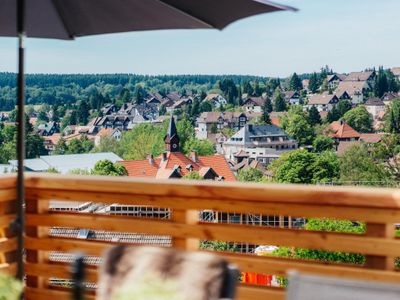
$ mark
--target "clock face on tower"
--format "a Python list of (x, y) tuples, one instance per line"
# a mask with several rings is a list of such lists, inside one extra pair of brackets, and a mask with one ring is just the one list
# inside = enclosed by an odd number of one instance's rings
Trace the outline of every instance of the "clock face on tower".
[(177, 149), (177, 144), (172, 144), (172, 148), (175, 149)]

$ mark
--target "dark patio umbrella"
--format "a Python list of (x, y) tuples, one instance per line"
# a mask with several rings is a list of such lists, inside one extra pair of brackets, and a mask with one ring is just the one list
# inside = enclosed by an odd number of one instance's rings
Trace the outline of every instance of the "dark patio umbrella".
[(13, 225), (18, 232), (18, 277), (23, 278), (23, 250), (24, 214), (23, 210), (24, 198), (24, 185), (23, 162), (25, 153), (24, 136), (25, 131), (24, 104), (24, 37), (67, 39), (89, 35), (134, 31), (165, 29), (179, 29), (212, 28), (222, 29), (232, 22), (242, 18), (258, 14), (282, 10), (296, 10), (293, 8), (277, 4), (266, 0), (0, 0), (0, 36), (17, 36), (19, 41), (17, 96), (18, 113), (17, 117), (18, 129), (17, 151), (18, 155), (18, 165), (17, 218)]

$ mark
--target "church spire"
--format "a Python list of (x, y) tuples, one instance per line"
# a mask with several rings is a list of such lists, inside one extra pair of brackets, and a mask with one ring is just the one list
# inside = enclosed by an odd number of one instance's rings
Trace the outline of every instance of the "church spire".
[(176, 127), (175, 122), (173, 115), (172, 114), (170, 121), (167, 133), (164, 139), (166, 151), (175, 152), (179, 152), (179, 138)]

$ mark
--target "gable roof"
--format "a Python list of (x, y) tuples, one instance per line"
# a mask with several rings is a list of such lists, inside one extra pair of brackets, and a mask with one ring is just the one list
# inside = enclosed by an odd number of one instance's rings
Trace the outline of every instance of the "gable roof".
[(384, 102), (379, 98), (376, 97), (372, 97), (368, 99), (365, 103), (366, 106), (385, 106)]
[(356, 94), (361, 94), (364, 90), (369, 88), (368, 82), (364, 81), (341, 81), (338, 86), (335, 92), (335, 94), (341, 95), (345, 91), (351, 96), (355, 95)]
[(166, 152), (167, 158), (164, 162), (162, 156), (155, 158), (152, 162), (148, 159), (144, 160), (124, 161), (118, 162), (126, 168), (130, 177), (162, 178), (166, 179), (171, 177), (165, 177), (172, 175), (174, 170), (175, 170), (179, 167), (181, 176), (184, 176), (190, 172), (186, 167), (190, 164), (195, 172), (199, 172), (201, 168), (212, 168), (216, 173), (227, 181), (237, 181), (224, 156), (220, 155), (204, 156), (199, 156), (196, 161), (186, 156), (180, 152)]
[(311, 105), (326, 105), (330, 103), (336, 101), (337, 103), (338, 99), (337, 96), (333, 94), (329, 94), (325, 93), (323, 94), (315, 94), (310, 97), (308, 104)]
[(264, 98), (260, 97), (248, 97), (244, 102), (242, 106), (249, 106), (253, 105), (258, 106), (263, 106), (266, 100)]
[(386, 92), (381, 98), (382, 101), (392, 101), (392, 100), (400, 98), (400, 95), (398, 93), (390, 92)]
[(331, 137), (336, 138), (359, 138), (360, 134), (344, 121), (335, 121), (330, 124), (329, 128), (333, 133), (330, 134)]
[(385, 135), (385, 133), (361, 133), (360, 136), (360, 140), (365, 142), (368, 143), (376, 143), (380, 142)]
[(365, 71), (363, 72), (351, 72), (345, 79), (345, 81), (367, 81), (371, 79), (375, 74), (375, 72), (373, 71)]
[(400, 67), (393, 67), (395, 68), (391, 68), (391, 72), (396, 76), (400, 76)]

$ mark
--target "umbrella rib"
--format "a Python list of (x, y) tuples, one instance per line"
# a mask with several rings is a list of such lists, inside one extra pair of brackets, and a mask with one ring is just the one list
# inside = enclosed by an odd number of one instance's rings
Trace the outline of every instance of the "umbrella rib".
[(167, 3), (162, 0), (154, 0), (165, 6), (182, 14), (192, 19), (194, 19), (209, 28), (217, 28), (216, 26), (200, 18), (190, 14), (174, 6)]
[(57, 12), (63, 25), (66, 32), (67, 32), (68, 36), (70, 39), (74, 39), (74, 35), (75, 36), (67, 22), (65, 17), (64, 14), (63, 10), (58, 3), (57, 0), (52, 0), (53, 5)]

